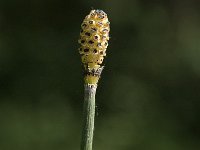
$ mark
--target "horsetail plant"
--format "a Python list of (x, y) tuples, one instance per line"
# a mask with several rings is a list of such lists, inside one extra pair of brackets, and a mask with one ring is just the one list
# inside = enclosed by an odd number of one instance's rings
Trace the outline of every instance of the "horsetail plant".
[(107, 15), (104, 11), (100, 10), (91, 10), (89, 14), (89, 15), (86, 16), (81, 25), (80, 38), (78, 41), (81, 46), (80, 45), (79, 51), (83, 65), (84, 69), (84, 115), (83, 122), (84, 120), (81, 146), (81, 150), (92, 150), (93, 136), (94, 127), (95, 109), (95, 97), (98, 81), (101, 75), (102, 69), (103, 71), (104, 66), (102, 65), (104, 57), (106, 56), (106, 51), (108, 44), (110, 27), (110, 23), (108, 20)]

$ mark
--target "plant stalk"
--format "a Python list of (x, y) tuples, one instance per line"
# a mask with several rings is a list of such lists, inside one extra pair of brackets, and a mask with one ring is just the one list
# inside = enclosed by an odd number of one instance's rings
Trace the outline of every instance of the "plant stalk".
[(84, 87), (84, 108), (83, 128), (82, 137), (81, 146), (81, 150), (92, 150), (93, 136), (94, 127), (95, 111), (95, 97), (97, 85), (93, 84), (85, 84)]

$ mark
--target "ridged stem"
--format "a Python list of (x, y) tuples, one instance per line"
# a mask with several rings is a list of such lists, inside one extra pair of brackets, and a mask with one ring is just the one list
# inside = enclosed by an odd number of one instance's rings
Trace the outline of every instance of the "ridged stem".
[(97, 85), (93, 84), (85, 84), (84, 89), (84, 110), (83, 127), (82, 137), (81, 146), (81, 150), (92, 150), (93, 136), (94, 127), (95, 111), (95, 97)]

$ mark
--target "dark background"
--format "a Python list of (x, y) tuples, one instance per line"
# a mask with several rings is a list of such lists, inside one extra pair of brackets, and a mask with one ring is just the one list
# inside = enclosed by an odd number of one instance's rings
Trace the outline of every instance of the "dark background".
[(80, 25), (85, 16), (90, 12), (91, 8), (102, 9), (108, 14), (111, 25), (111, 38), (107, 52), (106, 66), (99, 84), (96, 98), (97, 104), (97, 113), (95, 125), (94, 150), (200, 150), (200, 101), (200, 2), (196, 0), (103, 0), (32, 0), (0, 0), (0, 150), (78, 150), (80, 144), (82, 124), (83, 84), (83, 76), (77, 41), (79, 36)]

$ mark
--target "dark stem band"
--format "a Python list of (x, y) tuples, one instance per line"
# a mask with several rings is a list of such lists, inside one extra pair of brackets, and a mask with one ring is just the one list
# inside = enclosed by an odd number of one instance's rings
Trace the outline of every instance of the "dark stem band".
[(102, 72), (104, 68), (104, 66), (101, 66), (97, 69), (90, 69), (89, 67), (85, 67), (84, 70), (84, 75), (90, 75), (100, 77)]

